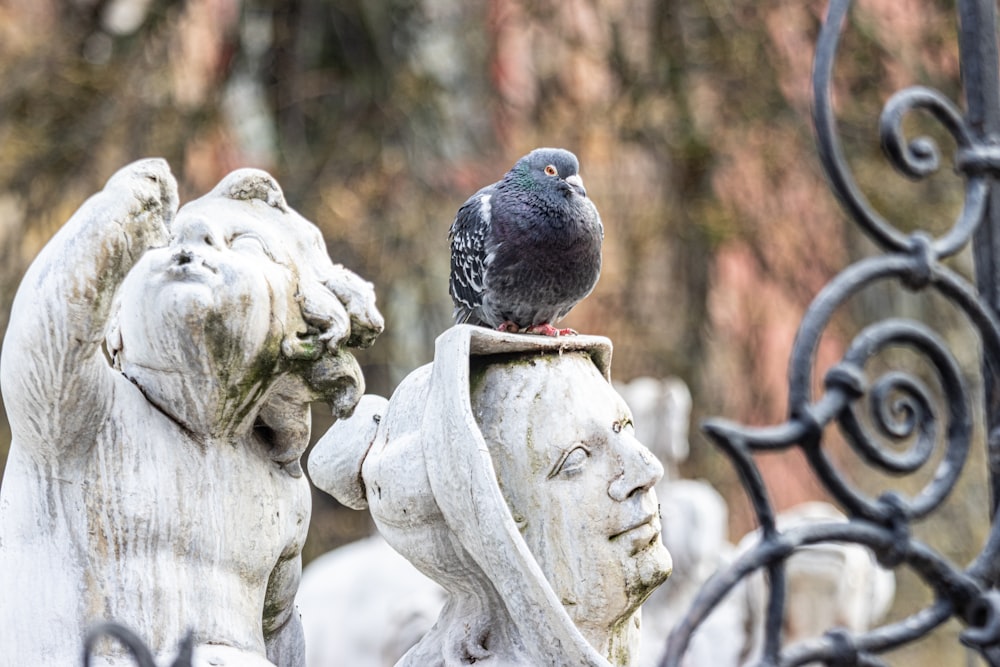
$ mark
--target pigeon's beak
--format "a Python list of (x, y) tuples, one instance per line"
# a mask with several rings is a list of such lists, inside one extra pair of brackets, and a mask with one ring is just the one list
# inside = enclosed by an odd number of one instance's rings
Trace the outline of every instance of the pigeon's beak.
[(574, 174), (565, 178), (565, 182), (569, 184), (577, 193), (586, 198), (587, 193), (582, 180), (579, 174)]

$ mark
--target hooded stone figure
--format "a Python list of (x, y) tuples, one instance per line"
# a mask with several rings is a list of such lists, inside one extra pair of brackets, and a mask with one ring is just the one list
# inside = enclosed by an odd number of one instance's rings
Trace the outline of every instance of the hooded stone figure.
[[(164, 160), (150, 159), (124, 167), (68, 221), (35, 259), (17, 293), (4, 343), (0, 379), (14, 437), (0, 495), (0, 652), (10, 665), (65, 667), (79, 664), (85, 629), (104, 620), (128, 626), (160, 657), (173, 655), (181, 639), (192, 631), (195, 666), (241, 667), (303, 664), (302, 632), (293, 604), (311, 507), (311, 491), (298, 462), (309, 441), (309, 403), (324, 400), (338, 417), (349, 414), (364, 390), (360, 369), (347, 348), (368, 345), (383, 328), (371, 285), (329, 259), (319, 230), (288, 206), (277, 183), (266, 173), (250, 169), (234, 171), (206, 195), (178, 209), (176, 184)], [(93, 654), (101, 666), (134, 664), (117, 646), (101, 640)]]
[(448, 599), (436, 624), (401, 660), (399, 665), (632, 665), (637, 657), (640, 603), (671, 573), (671, 559), (660, 539), (660, 518), (653, 485), (663, 475), (661, 464), (634, 438), (630, 412), (609, 384), (610, 342), (602, 338), (583, 336), (546, 339), (463, 325), (450, 329), (437, 339), (434, 362), (411, 373), (388, 400), (365, 395), (351, 419), (338, 423), (319, 441), (310, 458), (309, 470), (314, 483), (356, 510), (368, 507), (382, 536), (398, 551), (447, 590)]

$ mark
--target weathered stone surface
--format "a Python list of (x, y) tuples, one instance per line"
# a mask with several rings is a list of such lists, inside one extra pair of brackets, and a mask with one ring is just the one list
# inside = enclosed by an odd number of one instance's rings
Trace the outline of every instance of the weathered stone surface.
[[(26, 275), (16, 297), (0, 363), (0, 379), (14, 437), (0, 497), (0, 627), (5, 665), (59, 667), (79, 664), (84, 629), (96, 621), (112, 620), (130, 627), (160, 655), (172, 656), (187, 629), (195, 629), (197, 665), (303, 665), (301, 628), (292, 604), (300, 574), (300, 555), (310, 515), (310, 490), (298, 464), (309, 436), (309, 402), (323, 399), (339, 415), (348, 415), (364, 389), (359, 368), (345, 347), (370, 343), (382, 326), (370, 285), (330, 261), (318, 229), (289, 208), (276, 182), (264, 172), (242, 169), (225, 178), (211, 193), (177, 210), (176, 184), (165, 162), (156, 159), (137, 162), (116, 173), (101, 192), (89, 199), (43, 250)], [(108, 644), (99, 647), (97, 665), (132, 664)]]
[(308, 667), (385, 667), (393, 665), (432, 627), (447, 599), (442, 587), (419, 572), (402, 556), (388, 545), (380, 535), (376, 534), (331, 551), (313, 560), (305, 567), (296, 601), (302, 620)]
[(632, 410), (635, 420), (636, 437), (647, 446), (660, 461), (665, 469), (664, 477), (658, 485), (658, 489), (670, 484), (672, 480), (680, 478), (679, 465), (688, 458), (689, 450), (688, 434), (690, 425), (691, 403), (691, 394), (685, 382), (677, 377), (656, 378), (646, 376), (636, 378), (626, 383), (614, 382), (615, 388)]
[[(798, 549), (786, 562), (787, 598), (783, 627), (783, 643), (790, 644), (812, 637), (819, 637), (831, 628), (840, 627), (854, 633), (860, 633), (877, 625), (887, 614), (895, 596), (895, 577), (893, 572), (880, 567), (871, 551), (861, 545), (849, 543), (817, 543)], [(745, 592), (749, 615), (753, 620), (747, 642), (745, 664), (754, 664), (762, 652), (768, 593), (763, 572), (759, 571), (746, 580)], [(831, 504), (823, 502), (806, 502), (788, 509), (776, 516), (776, 526), (783, 531), (814, 524), (846, 521), (847, 517)], [(759, 531), (753, 531), (743, 538), (738, 546), (740, 553), (752, 547), (760, 541)]]
[(480, 327), (458, 326), (438, 338), (434, 363), (415, 371), (402, 382), (389, 401), (367, 396), (355, 417), (335, 425), (318, 444), (309, 464), (314, 483), (357, 507), (367, 504), (384, 539), (447, 591), (448, 599), (434, 628), (399, 661), (403, 665), (475, 664), (532, 665), (633, 665), (637, 657), (640, 604), (668, 575), (672, 562), (659, 537), (659, 518), (653, 486), (662, 475), (662, 466), (632, 435), (631, 413), (607, 380), (611, 349), (608, 340), (584, 336), (554, 339), (492, 332)]

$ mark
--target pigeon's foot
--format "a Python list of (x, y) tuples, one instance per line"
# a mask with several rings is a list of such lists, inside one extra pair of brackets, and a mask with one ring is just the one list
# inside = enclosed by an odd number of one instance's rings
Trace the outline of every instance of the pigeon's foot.
[(543, 323), (541, 324), (533, 325), (525, 329), (526, 333), (549, 336), (553, 337), (578, 335), (578, 332), (570, 328), (558, 329), (547, 323)]
[(496, 331), (501, 332), (515, 333), (519, 333), (521, 329), (517, 324), (511, 321), (505, 321), (498, 326), (497, 325)]

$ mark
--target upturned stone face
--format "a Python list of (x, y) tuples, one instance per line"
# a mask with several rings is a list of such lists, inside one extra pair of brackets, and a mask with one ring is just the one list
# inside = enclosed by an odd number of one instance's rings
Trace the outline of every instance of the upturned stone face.
[(669, 575), (671, 559), (661, 540), (659, 508), (653, 486), (663, 476), (663, 467), (635, 437), (630, 410), (584, 352), (533, 355), (502, 363), (485, 363), (471, 403), (488, 445), (504, 496), (524, 539), (574, 623), (600, 649), (614, 629), (632, 616), (644, 600)]
[[(310, 491), (298, 461), (308, 442), (310, 401), (326, 400), (339, 415), (351, 410), (363, 391), (363, 378), (347, 347), (370, 343), (382, 327), (371, 286), (329, 260), (317, 229), (287, 206), (277, 183), (263, 171), (241, 170), (229, 175), (211, 193), (177, 210), (176, 184), (164, 161), (140, 161), (122, 169), (70, 219), (35, 260), (17, 293), (0, 362), (0, 378), (14, 437), (0, 496), (0, 622), (5, 658), (18, 665), (78, 665), (86, 627), (104, 620), (127, 625), (159, 655), (173, 655), (182, 636), (194, 629), (196, 665), (302, 665), (302, 635), (292, 604), (301, 569), (300, 556), (310, 516)], [(111, 664), (131, 664), (103, 642), (96, 651)]]
[(368, 507), (382, 535), (396, 549), (445, 588), (449, 598), (436, 625), (399, 663), (405, 665), (441, 664), (446, 656), (465, 655), (496, 664), (634, 665), (638, 654), (639, 605), (671, 572), (671, 558), (660, 538), (660, 515), (653, 486), (664, 474), (661, 465), (633, 435), (630, 411), (607, 380), (611, 346), (607, 339), (585, 336), (558, 338), (499, 333), (467, 325), (453, 328), (438, 338), (434, 363), (412, 372), (388, 400), (366, 396), (355, 416), (334, 426), (311, 453), (310, 469), (314, 483), (356, 508)]

